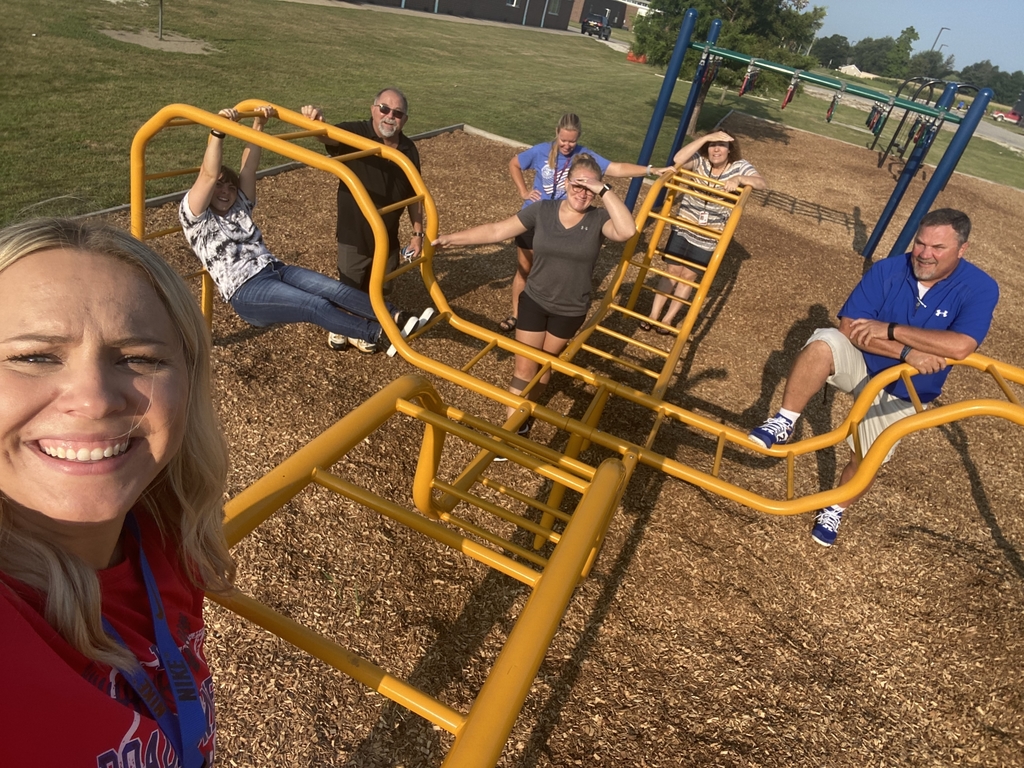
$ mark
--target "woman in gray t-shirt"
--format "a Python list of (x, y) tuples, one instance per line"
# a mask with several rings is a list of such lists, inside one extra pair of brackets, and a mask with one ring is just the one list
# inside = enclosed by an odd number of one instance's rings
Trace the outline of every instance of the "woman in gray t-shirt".
[[(575, 156), (569, 170), (566, 197), (560, 200), (544, 200), (529, 206), (510, 218), (437, 238), (433, 243), (435, 248), (494, 243), (518, 236), (529, 230), (534, 230), (534, 262), (519, 304), (519, 315), (515, 333), (517, 341), (555, 356), (559, 355), (584, 322), (589, 306), (591, 280), (603, 237), (623, 243), (637, 232), (629, 209), (602, 180), (601, 168), (589, 154)], [(540, 369), (540, 362), (516, 354), (514, 375), (508, 391), (519, 396)], [(549, 369), (527, 396), (534, 401), (540, 396), (550, 377)], [(595, 208), (592, 204), (598, 196), (602, 199), (604, 208)]]

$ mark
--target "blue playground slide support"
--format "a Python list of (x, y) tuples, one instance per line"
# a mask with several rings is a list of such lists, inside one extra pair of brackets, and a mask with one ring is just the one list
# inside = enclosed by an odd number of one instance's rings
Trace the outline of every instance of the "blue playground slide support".
[[(673, 90), (679, 74), (685, 54), (690, 42), (697, 16), (697, 11), (691, 7), (685, 13), (675, 45), (665, 73), (664, 80), (637, 163), (642, 166), (650, 164), (657, 138), (664, 120)], [(643, 182), (642, 178), (633, 178), (630, 184), (625, 203), (631, 212), (634, 208)]]
[[(702, 56), (694, 76), (684, 110), (667, 159), (665, 165), (671, 165), (676, 152), (681, 148), (686, 134), (686, 129), (690, 122), (702, 87), (704, 76), (710, 61), (710, 53), (706, 48), (706, 53)], [(713, 19), (706, 42), (709, 47), (715, 45), (720, 34), (722, 23), (720, 19)]]
[(980, 90), (958, 128), (946, 151), (940, 160), (930, 180), (889, 253), (890, 256), (907, 252), (920, 224), (921, 219), (925, 216), (954, 171), (974, 132), (985, 114), (987, 107), (994, 95), (993, 89), (985, 88)]
[[(864, 258), (871, 258), (881, 238), (884, 234), (911, 181), (919, 169), (924, 156), (934, 136), (930, 136), (918, 141), (904, 167), (902, 172), (878, 221), (862, 252)], [(947, 83), (942, 94), (936, 104), (937, 108), (947, 110), (951, 107), (957, 91), (957, 85), (953, 83)], [(935, 130), (931, 128), (926, 130)]]

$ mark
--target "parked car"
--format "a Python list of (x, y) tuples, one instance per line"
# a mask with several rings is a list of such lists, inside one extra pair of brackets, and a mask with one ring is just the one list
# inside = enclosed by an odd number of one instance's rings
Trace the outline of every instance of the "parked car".
[(1013, 110), (1004, 112), (1000, 111), (994, 112), (992, 116), (995, 121), (1000, 122), (1010, 122), (1016, 124), (1022, 124), (1022, 115)]
[(587, 34), (591, 36), (595, 34), (600, 38), (606, 40), (610, 39), (610, 27), (608, 17), (599, 14), (591, 13), (581, 22), (581, 34)]

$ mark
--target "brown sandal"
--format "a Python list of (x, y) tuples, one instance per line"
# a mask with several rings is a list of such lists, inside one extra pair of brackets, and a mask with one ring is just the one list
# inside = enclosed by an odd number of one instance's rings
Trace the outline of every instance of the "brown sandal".
[(639, 329), (645, 332), (649, 332), (652, 330), (652, 326), (649, 322), (645, 321), (640, 321), (639, 325)]
[(517, 319), (515, 315), (511, 315), (499, 323), (499, 327), (504, 333), (512, 332), (516, 329), (517, 323)]

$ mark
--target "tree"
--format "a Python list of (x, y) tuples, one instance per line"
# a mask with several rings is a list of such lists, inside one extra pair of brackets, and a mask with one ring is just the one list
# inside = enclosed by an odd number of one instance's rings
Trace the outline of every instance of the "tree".
[[(810, 68), (814, 61), (800, 52), (810, 46), (824, 19), (825, 9), (817, 7), (805, 12), (808, 0), (652, 0), (648, 13), (634, 23), (633, 53), (646, 55), (648, 64), (661, 67), (668, 63), (686, 10), (692, 6), (698, 11), (693, 40), (705, 40), (713, 19), (719, 18), (723, 21), (718, 46), (802, 69)], [(759, 87), (781, 88), (788, 79), (765, 72), (759, 80)], [(721, 82), (732, 83), (738, 81), (735, 64), (730, 72), (725, 66), (720, 76)], [(691, 56), (691, 62), (696, 62), (696, 56)]]
[(903, 30), (886, 56), (885, 67), (882, 73), (886, 76), (897, 79), (905, 79), (911, 55), (912, 44), (920, 38), (915, 29), (911, 26)]
[(936, 79), (946, 79), (949, 75), (954, 73), (954, 57), (950, 55), (944, 59), (939, 51), (932, 50), (918, 53), (910, 58), (905, 75), (907, 77), (928, 77)]
[(811, 54), (825, 67), (838, 68), (847, 64), (851, 54), (851, 46), (846, 36), (835, 35), (815, 41)]
[(880, 39), (865, 38), (854, 45), (851, 52), (856, 66), (862, 71), (880, 75), (884, 74), (885, 70), (887, 57), (891, 49), (896, 46), (896, 41), (891, 37), (878, 38)]
[(1000, 71), (999, 66), (993, 65), (988, 59), (968, 66), (961, 71), (960, 76), (962, 82), (969, 83), (980, 88), (991, 88), (995, 94), (995, 100), (1003, 104), (1014, 105), (1024, 89), (1024, 72), (1019, 70), (1011, 74)]

